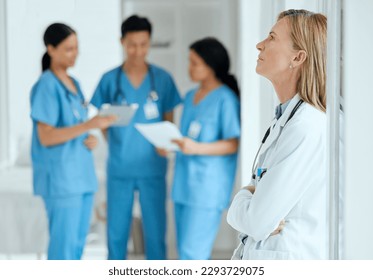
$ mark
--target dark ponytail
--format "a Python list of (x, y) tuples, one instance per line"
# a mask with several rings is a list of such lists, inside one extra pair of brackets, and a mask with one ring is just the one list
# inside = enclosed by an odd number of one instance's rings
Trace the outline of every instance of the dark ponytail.
[[(49, 25), (45, 32), (43, 38), (44, 44), (47, 48), (48, 45), (53, 45), (51, 46), (56, 47), (69, 36), (72, 34), (76, 34), (76, 32), (70, 27), (64, 24), (60, 23), (54, 23), (54, 24)], [(46, 51), (42, 58), (42, 70), (43, 72), (49, 69), (51, 64), (51, 58), (47, 52)]]
[(49, 69), (50, 67), (51, 62), (51, 58), (48, 53), (49, 52), (45, 52), (42, 58), (42, 70), (43, 72)]
[(222, 84), (223, 83), (229, 87), (230, 89), (236, 93), (237, 97), (240, 97), (240, 93), (237, 80), (234, 75), (228, 74), (218, 78), (221, 80)]
[(214, 72), (216, 77), (217, 78), (231, 89), (239, 98), (240, 92), (238, 86), (237, 80), (233, 75), (229, 74), (230, 61), (228, 53), (225, 47), (218, 40), (214, 38), (209, 37), (197, 41), (193, 43), (190, 47), (191, 50), (195, 51)]

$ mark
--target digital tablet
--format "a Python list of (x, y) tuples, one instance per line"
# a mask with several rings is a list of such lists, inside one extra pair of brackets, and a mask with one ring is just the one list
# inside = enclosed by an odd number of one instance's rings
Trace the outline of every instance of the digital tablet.
[(131, 121), (138, 108), (138, 104), (122, 105), (117, 105), (103, 104), (99, 112), (100, 117), (101, 116), (105, 116), (114, 115), (118, 117), (117, 121), (112, 124), (111, 126), (127, 126)]

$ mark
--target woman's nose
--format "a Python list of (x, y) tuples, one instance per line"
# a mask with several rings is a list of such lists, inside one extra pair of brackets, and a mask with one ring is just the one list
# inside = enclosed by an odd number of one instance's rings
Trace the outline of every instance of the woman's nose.
[(256, 48), (260, 51), (262, 51), (264, 48), (264, 41), (260, 41), (262, 42), (257, 43)]

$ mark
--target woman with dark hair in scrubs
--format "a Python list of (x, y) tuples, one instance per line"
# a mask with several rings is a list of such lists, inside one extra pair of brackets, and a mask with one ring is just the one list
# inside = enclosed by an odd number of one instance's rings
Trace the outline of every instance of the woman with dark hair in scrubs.
[(78, 82), (67, 74), (67, 70), (75, 64), (78, 51), (78, 43), (76, 33), (71, 27), (60, 23), (54, 23), (47, 28), (44, 35), (44, 43), (47, 49), (42, 60), (43, 73), (33, 87), (31, 93), (31, 116), (33, 123), (32, 146), (32, 153), (34, 194), (42, 196), (45, 204), (49, 223), (49, 232), (48, 259), (80, 259), (82, 255), (88, 230), (93, 204), (93, 195), (97, 188), (97, 182), (91, 150), (97, 145), (97, 140), (93, 135), (87, 134), (89, 130), (96, 128), (104, 129), (116, 120), (114, 116), (104, 117), (97, 116), (87, 121), (87, 112), (83, 95)]
[(181, 148), (177, 154), (172, 197), (175, 204), (175, 210), (177, 241), (177, 246), (180, 259), (209, 259), (211, 254), (214, 241), (220, 225), (223, 210), (228, 207), (234, 183), (237, 155), (240, 133), (240, 119), (239, 92), (236, 80), (229, 72), (230, 63), (228, 54), (224, 46), (217, 40), (213, 38), (207, 38), (194, 43), (190, 46), (189, 61), (189, 73), (192, 80), (199, 83), (198, 87), (189, 91), (185, 97), (183, 113), (181, 121), (181, 133), (186, 137), (182, 139), (173, 141)]

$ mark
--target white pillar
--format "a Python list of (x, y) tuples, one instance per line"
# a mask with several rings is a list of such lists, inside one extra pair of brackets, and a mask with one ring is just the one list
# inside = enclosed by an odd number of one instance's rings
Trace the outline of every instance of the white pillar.
[(7, 36), (6, 29), (6, 0), (0, 0), (0, 168), (6, 166), (9, 160), (9, 149), (8, 145), (9, 141), (8, 120), (9, 120), (8, 111), (8, 99), (7, 76), (7, 47), (6, 40)]
[(373, 107), (372, 81), (373, 73), (372, 69), (373, 59), (370, 49), (373, 44), (373, 39), (371, 35), (371, 29), (373, 25), (373, 19), (372, 15), (373, 5), (372, 0), (362, 0), (358, 1), (343, 0), (343, 26), (344, 30), (343, 37), (343, 93), (345, 97), (345, 117), (346, 153), (345, 218), (345, 238), (344, 259), (373, 259), (373, 241), (372, 237), (373, 227), (373, 182), (372, 178), (373, 142), (373, 119), (372, 115)]

